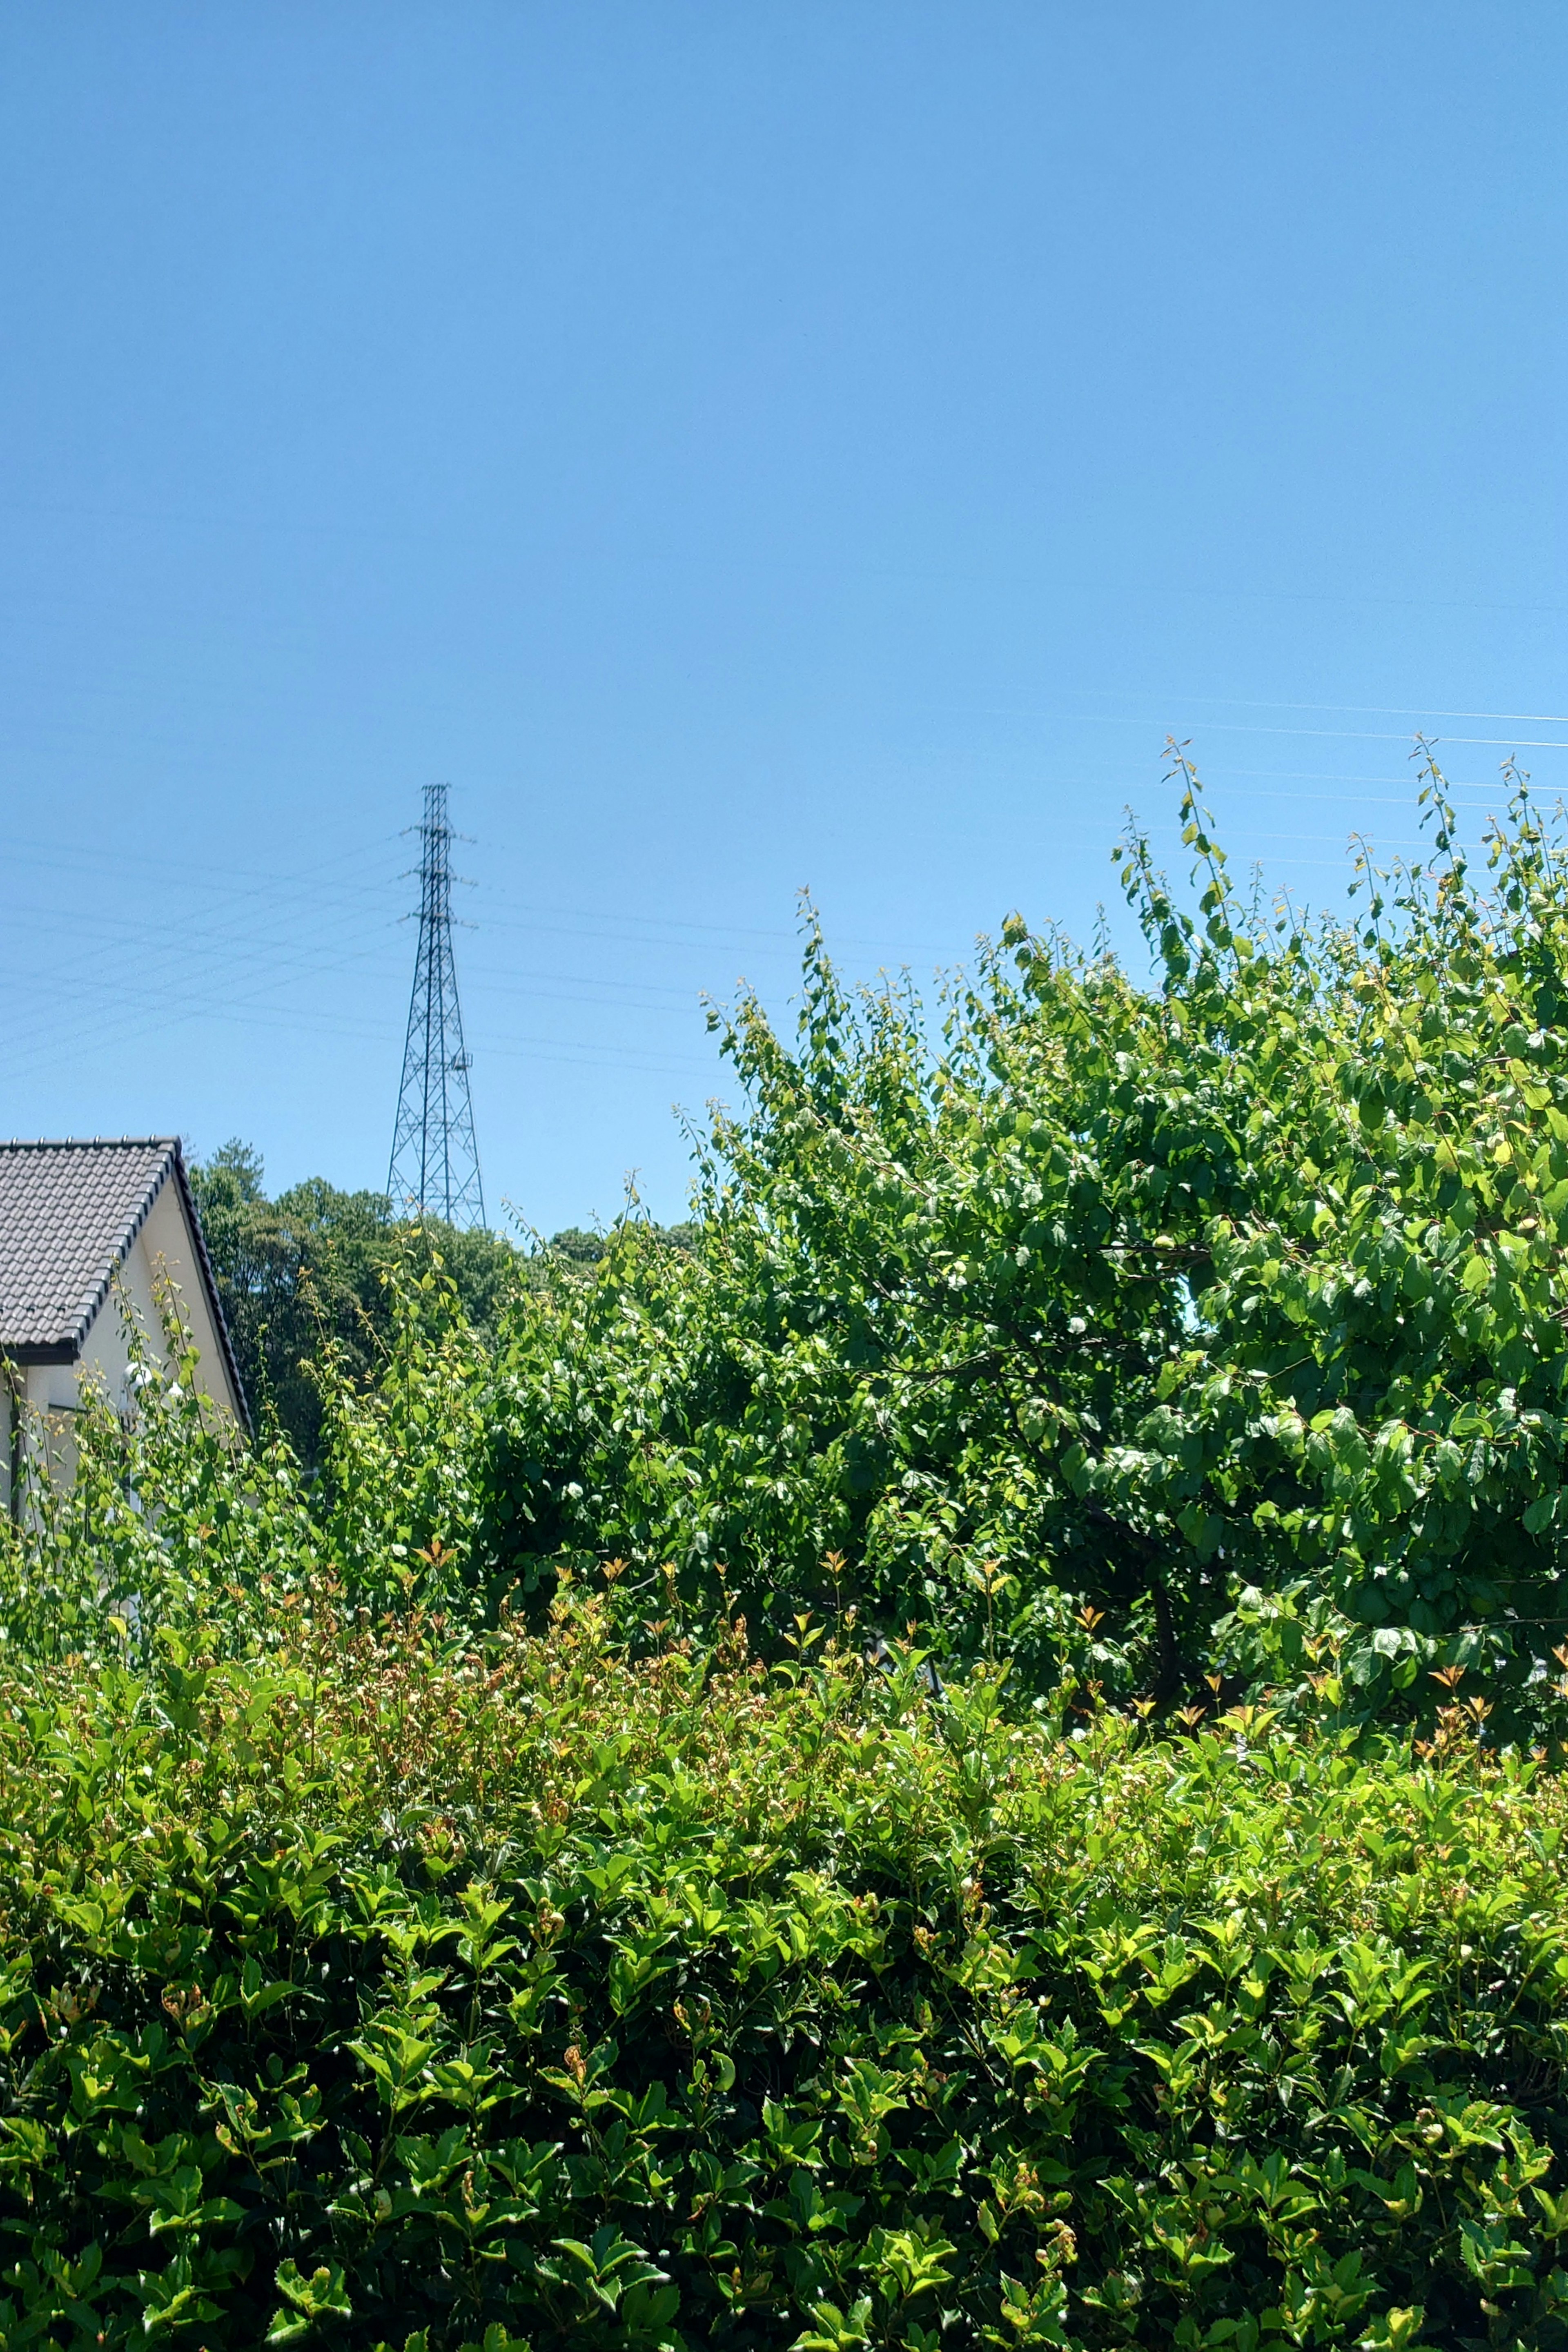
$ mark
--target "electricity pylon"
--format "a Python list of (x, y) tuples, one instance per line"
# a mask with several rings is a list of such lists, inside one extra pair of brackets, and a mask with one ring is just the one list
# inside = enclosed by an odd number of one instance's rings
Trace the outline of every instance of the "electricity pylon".
[(440, 783), (425, 787), (425, 815), (417, 830), (422, 839), (420, 928), (387, 1189), (394, 1214), (438, 1217), (458, 1226), (483, 1225), (484, 1206), (469, 1090), (470, 1060), (464, 1043), (452, 943), (450, 844), (454, 836), (447, 816), (447, 785)]

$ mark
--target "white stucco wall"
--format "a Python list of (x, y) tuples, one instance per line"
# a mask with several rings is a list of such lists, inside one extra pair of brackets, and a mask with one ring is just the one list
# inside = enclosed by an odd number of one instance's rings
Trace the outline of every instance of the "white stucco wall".
[[(239, 1419), (239, 1402), (234, 1392), (195, 1251), (195, 1243), (176, 1181), (167, 1181), (120, 1269), (120, 1285), (159, 1362), (168, 1359), (156, 1296), (159, 1277), (165, 1276), (174, 1286), (197, 1352), (196, 1385), (233, 1418)], [(112, 1296), (100, 1310), (87, 1336), (79, 1368), (80, 1375), (100, 1379), (119, 1409), (127, 1409), (132, 1402), (127, 1386), (130, 1360), (122, 1318)]]

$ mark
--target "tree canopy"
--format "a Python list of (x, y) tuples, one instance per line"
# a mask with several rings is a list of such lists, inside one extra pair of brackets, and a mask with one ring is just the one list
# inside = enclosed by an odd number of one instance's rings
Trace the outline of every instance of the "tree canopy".
[(768, 1616), (851, 1602), (885, 1628), (914, 1619), (958, 1654), (999, 1642), (1041, 1687), (1067, 1664), (1123, 1695), (1192, 1693), (1203, 1676), (1307, 1671), (1318, 1631), (1342, 1622), (1367, 1704), (1381, 1704), (1442, 1663), (1468, 1665), (1521, 1706), (1565, 1632), (1561, 1485), (1568, 1350), (1568, 867), (1521, 784), (1474, 872), (1435, 770), (1426, 783), (1431, 859), (1383, 875), (1363, 857), (1348, 916), (1313, 919), (1237, 895), (1190, 772), (1179, 775), (1193, 893), (1174, 891), (1134, 832), (1120, 863), (1153, 964), (1152, 982), (1012, 920), (930, 1024), (904, 987), (846, 992), (813, 929), (795, 1037), (786, 1043), (752, 995), (719, 1021), (745, 1108), (717, 1121), (700, 1164), (698, 1245), (679, 1256), (629, 1222), (587, 1285), (545, 1286), (510, 1318), (487, 1422), (487, 1547), (500, 1575), (619, 1552), (647, 1575), (669, 1562), (688, 1607), (731, 1591)]
[[(1121, 1699), (1190, 1704), (1206, 1686), (1307, 1676), (1331, 1632), (1366, 1709), (1416, 1702), (1434, 1672), (1464, 1667), (1521, 1723), (1568, 1631), (1562, 1474), (1568, 1358), (1568, 874), (1563, 836), (1516, 780), (1510, 809), (1470, 863), (1435, 769), (1423, 790), (1432, 855), (1385, 874), (1361, 858), (1347, 914), (1310, 918), (1237, 891), (1190, 771), (1178, 771), (1192, 890), (1173, 887), (1134, 831), (1120, 866), (1152, 961), (1149, 977), (1013, 919), (930, 1016), (905, 983), (847, 991), (809, 925), (795, 1034), (783, 1035), (753, 994), (715, 1018), (742, 1096), (700, 1141), (693, 1223), (672, 1236), (636, 1216), (523, 1260), (489, 1236), (424, 1234), (468, 1337), (452, 1425), (416, 1443), (446, 1446), (461, 1518), (410, 1538), (458, 1545), (484, 1589), (547, 1594), (563, 1569), (623, 1559), (627, 1609), (666, 1597), (700, 1620), (742, 1605), (765, 1642), (808, 1607), (890, 1635), (911, 1621), (942, 1655), (1002, 1654), (1038, 1691), (1070, 1675)], [(391, 1328), (386, 1269), (405, 1244), (377, 1198), (309, 1185), (268, 1203), (253, 1160), (235, 1149), (202, 1171), (203, 1201), (242, 1335), (306, 1455), (347, 1479), (343, 1415), (324, 1431), (301, 1362), (327, 1348), (382, 1412), (374, 1362)]]
[[(410, 1231), (381, 1192), (342, 1190), (316, 1176), (268, 1198), (260, 1153), (236, 1138), (192, 1170), (193, 1189), (242, 1378), (258, 1414), (275, 1417), (307, 1465), (319, 1457), (322, 1414), (320, 1382), (310, 1370), (329, 1346), (345, 1372), (364, 1380), (384, 1358), (393, 1323), (386, 1276), (410, 1245)], [(427, 1249), (438, 1253), (471, 1322), (481, 1331), (493, 1331), (518, 1277), (520, 1254), (503, 1236), (429, 1221), (422, 1230)]]

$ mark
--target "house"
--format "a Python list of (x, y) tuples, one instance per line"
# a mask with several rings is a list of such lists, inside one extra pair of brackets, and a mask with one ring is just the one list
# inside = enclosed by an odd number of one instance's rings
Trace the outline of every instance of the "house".
[(159, 1361), (168, 1353), (157, 1301), (158, 1280), (164, 1275), (175, 1286), (197, 1355), (196, 1386), (240, 1425), (249, 1427), (247, 1410), (178, 1141), (168, 1138), (0, 1142), (0, 1356), (12, 1370), (0, 1386), (0, 1484), (9, 1503), (29, 1414), (14, 1414), (13, 1394), (44, 1418), (40, 1424), (68, 1472), (74, 1449), (69, 1431), (84, 1379), (98, 1382), (121, 1412), (131, 1409), (130, 1355), (115, 1286), (128, 1301)]

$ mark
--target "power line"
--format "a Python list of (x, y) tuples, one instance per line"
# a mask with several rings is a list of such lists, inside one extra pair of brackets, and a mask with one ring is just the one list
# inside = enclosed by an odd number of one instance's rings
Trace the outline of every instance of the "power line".
[[(1406, 730), (1370, 730), (1272, 726), (1248, 722), (1204, 720), (1192, 722), (1194, 732), (1207, 735), (1227, 733), (1354, 741), (1410, 743), (1411, 736)], [(1067, 713), (1031, 707), (968, 704), (928, 707), (972, 715), (1011, 719), (1058, 719), (1062, 725), (1153, 728), (1162, 723), (1141, 715), (1079, 711)], [(1436, 740), (1459, 745), (1500, 748), (1506, 751), (1531, 749), (1568, 750), (1568, 739), (1479, 738), (1453, 736)], [(1244, 705), (1231, 707), (1275, 709), (1293, 706)], [(1566, 723), (1547, 719), (1527, 723)]]
[[(6, 988), (26, 986), (36, 965), (28, 934), (44, 929), (51, 972), (47, 996), (35, 994), (0, 1056), (7, 1080), (89, 1050), (121, 1049), (140, 1037), (210, 1019), (268, 1030), (300, 1025), (346, 1037), (342, 987), (332, 989), (336, 1020), (310, 1006), (287, 1013), (289, 993), (367, 966), (390, 974), (391, 914), (384, 895), (392, 869), (382, 842), (358, 844), (303, 875), (252, 869), (12, 835), (5, 876), (10, 949), (0, 956)], [(537, 900), (489, 874), (493, 929), (633, 949), (643, 975), (657, 958), (679, 972), (695, 966), (691, 989), (594, 971), (502, 964), (469, 967), (469, 1013), (482, 1013), (487, 1052), (591, 1066), (695, 1071), (714, 1066), (682, 1054), (674, 1018), (698, 999), (695, 982), (733, 949), (773, 999), (800, 933), (690, 918)], [(1253, 780), (1226, 818), (1236, 845), (1329, 843), (1331, 834), (1252, 830), (1264, 814), (1287, 818), (1278, 803), (1350, 801), (1413, 813), (1414, 787), (1377, 800), (1342, 789), (1354, 783), (1397, 785), (1394, 776), (1221, 767), (1208, 775), (1225, 803), (1226, 779)], [(534, 1035), (512, 1027), (518, 1001), (620, 1013), (619, 1039)], [(109, 874), (157, 882), (156, 892), (105, 895), (90, 925), (81, 923), (81, 900), (52, 877)], [(1054, 792), (1087, 796), (1057, 818), (1058, 830), (1100, 831), (1105, 817), (1089, 814), (1102, 778), (1042, 778)], [(1454, 794), (1499, 797), (1501, 787), (1455, 777)], [(890, 944), (832, 933), (834, 951)], [(351, 1034), (395, 1045), (378, 1022)], [(939, 950), (905, 942), (892, 952), (908, 958)], [(172, 910), (153, 918), (138, 910), (138, 897)], [(490, 845), (503, 870), (520, 848)], [(1340, 861), (1297, 860), (1324, 872)], [(1290, 791), (1289, 782), (1330, 789)], [(1479, 817), (1482, 804), (1460, 799)]]
[[(1521, 713), (1496, 710), (1456, 710), (1426, 706), (1366, 706), (1211, 695), (1205, 692), (1109, 687), (1079, 688), (1084, 698), (1105, 700), (1137, 698), (1166, 705), (1180, 703), (1189, 707), (1311, 712), (1327, 715), (1397, 716), (1433, 719), (1488, 720), (1511, 724), (1538, 723), (1568, 724), (1568, 714)], [(1007, 707), (942, 703), (920, 707), (954, 711), (985, 708), (1002, 715), (1043, 716), (1041, 706)]]

